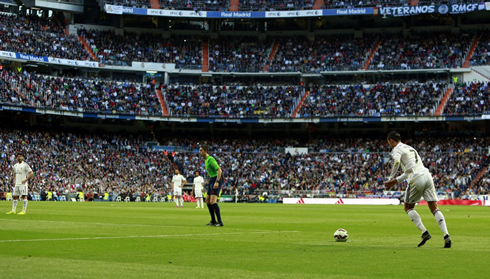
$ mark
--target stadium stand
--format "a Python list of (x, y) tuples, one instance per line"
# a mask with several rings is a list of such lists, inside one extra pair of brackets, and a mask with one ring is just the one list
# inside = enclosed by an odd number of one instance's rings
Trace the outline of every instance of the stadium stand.
[(146, 33), (138, 34), (130, 32), (126, 32), (123, 34), (117, 34), (113, 31), (102, 31), (81, 29), (77, 31), (90, 44), (93, 51), (100, 61), (105, 64), (114, 65), (131, 65), (131, 62), (175, 63), (178, 69), (187, 66), (200, 66), (202, 59), (201, 50), (202, 52), (202, 41), (198, 38), (177, 37), (165, 38), (161, 35)]
[(41, 56), (79, 60), (91, 60), (90, 56), (84, 49), (82, 45), (78, 40), (76, 36), (64, 34), (64, 24), (56, 20), (47, 20), (32, 16), (22, 16), (0, 15), (0, 28), (3, 32), (0, 32), (0, 50), (20, 53)]
[(50, 108), (59, 110), (113, 114), (150, 115), (162, 115), (161, 107), (156, 94), (155, 88), (150, 84), (146, 84), (108, 80), (83, 78), (74, 78), (59, 76), (49, 76), (30, 73), (26, 71), (18, 72), (6, 70), (2, 71), (0, 80), (7, 86), (1, 90), (1, 101), (10, 104), (19, 104), (41, 108)]
[[(374, 139), (361, 137), (370, 130), (362, 125), (365, 117), (433, 117), (448, 86), (454, 86), (453, 94), (442, 108), (442, 116), (481, 116), (489, 113), (489, 82), (469, 81), (449, 82), (453, 77), (448, 73), (441, 74), (442, 78), (427, 78), (430, 69), (443, 69), (447, 72), (461, 68), (473, 41), (478, 41), (470, 65), (488, 65), (488, 35), (474, 26), (461, 28), (449, 24), (440, 30), (419, 31), (406, 26), (389, 35), (378, 28), (360, 31), (364, 20), (357, 19), (357, 27), (334, 30), (315, 30), (316, 18), (297, 32), (266, 32), (265, 23), (209, 21), (210, 29), (204, 29), (205, 23), (196, 24), (185, 19), (173, 18), (164, 24), (161, 19), (151, 19), (160, 29), (147, 33), (120, 26), (111, 31), (77, 29), (102, 65), (89, 71), (75, 66), (71, 69), (43, 65), (42, 74), (34, 71), (34, 67), (9, 60), (0, 72), (0, 105), (10, 105), (20, 112), (24, 107), (35, 108), (29, 129), (0, 129), (0, 144), (5, 154), (0, 160), (3, 169), (10, 169), (13, 161), (9, 154), (24, 151), (37, 170), (32, 195), (54, 190), (57, 196), (68, 198), (81, 189), (93, 200), (108, 191), (112, 200), (144, 200), (148, 194), (160, 201), (168, 194), (172, 167), (179, 166), (190, 179), (194, 170), (204, 171), (196, 149), (205, 139), (226, 171), (223, 194), (232, 195), (237, 189), (243, 201), (257, 201), (259, 196), (329, 196), (382, 197), (385, 190), (383, 183), (388, 171), (389, 151), (382, 134), (373, 134)], [(415, 146), (431, 171), (439, 194), (452, 198), (468, 198), (476, 194), (488, 194), (490, 179), (483, 158), (490, 143), (488, 137), (458, 136), (414, 137), (406, 142)], [(0, 15), (0, 50), (42, 56), (81, 60), (92, 59), (75, 36), (66, 34), (66, 24), (62, 19), (25, 16)], [(172, 156), (151, 149), (147, 143), (156, 139), (152, 137), (73, 132), (43, 127), (37, 132), (32, 131), (42, 109), (110, 114), (116, 119), (121, 115), (161, 116), (166, 111), (162, 123), (133, 124), (152, 130), (154, 125), (167, 132), (167, 138), (158, 137), (159, 145), (175, 150)], [(304, 122), (294, 128), (308, 136), (283, 140), (264, 128), (266, 137), (251, 132), (261, 123), (239, 128), (248, 132), (247, 136), (236, 138), (221, 131), (222, 139), (189, 138), (181, 133), (188, 130), (214, 130), (215, 123), (190, 123), (190, 117), (224, 120), (274, 120), (278, 118), (301, 120), (317, 117), (359, 117), (359, 136), (354, 138), (317, 137), (314, 125)], [(259, 1), (242, 0), (235, 8), (241, 11), (305, 10), (314, 8), (389, 7), (409, 5), (409, 1)], [(134, 62), (175, 63), (176, 72), (165, 71), (162, 85), (99, 76), (99, 71), (121, 71), (120, 66), (129, 66)], [(161, 0), (161, 9), (204, 11), (227, 11), (231, 1)], [(420, 70), (417, 81), (411, 76), (399, 77), (375, 76), (378, 71), (392, 74), (396, 70)], [(111, 4), (148, 8), (156, 1), (116, 1)], [(426, 126), (411, 123), (395, 127), (408, 130), (410, 135), (429, 130)], [(306, 146), (309, 154), (293, 154), (285, 152), (286, 147)], [(345, 123), (339, 118), (336, 123), (321, 129), (328, 136), (330, 128), (338, 132)], [(394, 124), (386, 121), (374, 130), (383, 133)], [(209, 74), (200, 71), (205, 59), (209, 56)], [(6, 179), (0, 181), (0, 190), (6, 191), (11, 182)], [(277, 78), (283, 73), (296, 73), (299, 78)], [(339, 72), (347, 76), (345, 83), (330, 72)], [(102, 118), (90, 124), (103, 130)], [(270, 75), (272, 82), (261, 82), (262, 75)], [(185, 128), (169, 121), (191, 124)], [(400, 193), (407, 185), (401, 184), (395, 190)], [(133, 74), (143, 81), (144, 73)], [(419, 5), (432, 4), (427, 1), (418, 1)], [(157, 91), (162, 93), (162, 102), (157, 97)], [(434, 1), (436, 5), (448, 1)], [(289, 132), (289, 124), (282, 127)]]
[[(7, 155), (21, 150), (27, 154), (29, 160), (36, 172), (32, 192), (43, 193), (53, 189), (58, 196), (74, 194), (81, 189), (86, 193), (102, 194), (109, 191), (113, 201), (120, 195), (124, 200), (128, 196), (132, 202), (139, 196), (143, 201), (147, 193), (153, 196), (165, 196), (169, 189), (172, 174), (166, 171), (176, 165), (183, 170), (183, 175), (190, 178), (195, 170), (204, 173), (202, 160), (196, 151), (199, 139), (162, 139), (162, 145), (176, 147), (173, 162), (159, 151), (151, 151), (144, 146), (148, 138), (117, 135), (95, 135), (49, 132), (31, 132), (5, 129), (0, 132), (2, 144)], [(388, 174), (389, 168), (385, 165), (389, 150), (383, 139), (348, 138), (323, 140), (317, 139), (304, 142), (298, 139), (259, 138), (252, 140), (228, 139), (208, 141), (215, 156), (226, 171), (223, 194), (233, 194), (236, 188), (240, 194), (254, 199), (265, 192), (270, 196), (292, 196), (305, 193), (315, 193), (319, 195), (372, 195), (383, 196), (383, 180)], [(488, 138), (429, 138), (409, 140), (407, 142), (420, 150), (424, 163), (434, 175), (436, 188), (441, 195), (452, 195), (456, 198), (475, 192), (488, 193), (488, 174), (474, 188), (469, 185), (483, 167), (483, 151), (480, 147), (490, 144)], [(311, 152), (304, 154), (284, 153), (284, 147), (298, 145), (307, 146)], [(6, 156), (0, 159), (3, 168), (9, 169), (15, 158)], [(4, 187), (9, 187), (10, 180), (4, 180)], [(401, 191), (405, 185), (401, 184), (397, 190)]]

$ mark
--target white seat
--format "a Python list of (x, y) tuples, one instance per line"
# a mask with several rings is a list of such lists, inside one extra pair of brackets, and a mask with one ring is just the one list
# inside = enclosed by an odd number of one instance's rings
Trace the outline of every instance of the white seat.
[(141, 202), (141, 201), (140, 197), (136, 197), (135, 202)]
[(159, 200), (157, 196), (156, 196), (153, 198), (153, 202), (158, 202)]
[(130, 198), (128, 195), (124, 200), (124, 202), (130, 202)]
[(32, 196), (32, 200), (35, 201), (40, 201), (41, 200), (41, 196), (39, 194), (35, 194)]
[(66, 197), (62, 195), (63, 196), (59, 196), (58, 200), (61, 201), (66, 201)]
[(165, 202), (165, 198), (166, 197), (162, 196), (160, 202)]
[(121, 202), (122, 200), (121, 201), (121, 196), (118, 196), (115, 201), (117, 202)]

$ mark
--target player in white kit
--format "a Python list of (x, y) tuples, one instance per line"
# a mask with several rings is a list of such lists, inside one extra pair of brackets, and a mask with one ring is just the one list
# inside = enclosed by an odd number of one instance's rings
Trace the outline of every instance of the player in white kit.
[(175, 174), (172, 179), (172, 191), (176, 205), (176, 207), (179, 207), (179, 202), (181, 203), (180, 207), (183, 207), (184, 203), (184, 201), (182, 197), (182, 189), (186, 182), (187, 182), (185, 177), (184, 176), (180, 174), (180, 170), (179, 169), (175, 169)]
[(16, 157), (18, 162), (14, 165), (14, 186), (12, 206), (12, 210), (5, 214), (16, 214), (16, 209), (19, 197), (21, 195), (23, 202), (23, 210), (18, 215), (22, 215), (26, 214), (27, 204), (28, 184), (27, 182), (32, 178), (34, 174), (32, 170), (28, 164), (24, 162), (24, 158), (23, 154), (18, 153)]
[[(423, 197), (434, 216), (444, 236), (444, 248), (451, 248), (451, 239), (448, 232), (444, 216), (438, 208), (437, 202), (439, 201), (435, 189), (433, 180), (429, 170), (423, 164), (418, 152), (412, 147), (401, 142), (401, 137), (398, 132), (393, 131), (388, 134), (387, 139), (388, 143), (392, 148), (391, 157), (393, 164), (389, 180), (384, 184), (388, 189), (401, 182), (407, 180), (408, 185), (405, 194), (404, 207), (406, 212), (414, 224), (422, 233), (421, 241), (418, 245), (418, 247), (423, 245), (432, 237), (423, 224), (420, 216), (414, 208), (416, 203), (419, 203), (422, 197)], [(404, 174), (396, 176), (400, 167), (402, 168)]]
[(197, 205), (196, 209), (197, 208), (204, 208), (203, 205), (203, 198), (202, 191), (204, 182), (204, 178), (201, 176), (199, 171), (195, 171), (195, 175), (193, 183), (194, 183), (193, 188), (193, 193), (196, 199)]

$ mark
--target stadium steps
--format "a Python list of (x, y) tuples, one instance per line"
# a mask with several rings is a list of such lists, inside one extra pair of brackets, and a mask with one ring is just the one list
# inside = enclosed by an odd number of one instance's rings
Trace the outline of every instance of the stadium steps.
[(152, 10), (153, 9), (159, 9), (161, 8), (160, 3), (160, 1), (158, 0), (150, 0)]
[(239, 0), (230, 0), (229, 7), (229, 11), (238, 11), (239, 9)]
[(463, 68), (469, 68), (470, 66), (470, 60), (473, 55), (476, 48), (478, 44), (480, 37), (477, 35), (474, 40), (466, 57), (464, 62), (463, 63)]
[(209, 42), (205, 41), (203, 43), (203, 51), (202, 55), (203, 59), (202, 64), (202, 72), (209, 72), (209, 48), (208, 43)]
[(162, 109), (162, 113), (164, 117), (168, 117), (169, 115), (169, 114), (165, 100), (163, 97), (161, 90), (162, 89), (156, 89), (157, 95)]
[(86, 50), (94, 61), (98, 61), (97, 57), (96, 56), (91, 49), (84, 38), (82, 36), (78, 36), (78, 41), (84, 46)]
[(302, 105), (309, 94), (309, 91), (305, 91), (305, 93), (301, 99), (301, 100), (296, 107), (292, 116), (292, 118), (296, 118), (297, 115), (299, 111), (302, 106)]
[(324, 0), (315, 0), (315, 1), (312, 8), (313, 10), (322, 9), (322, 7), (324, 4)]
[(279, 47), (279, 43), (277, 42), (275, 42), (270, 53), (269, 58), (269, 62), (264, 66), (263, 71), (263, 72), (267, 72), (270, 65), (271, 65), (277, 51)]
[(364, 64), (363, 70), (367, 70), (374, 56), (377, 51), (377, 50), (381, 44), (382, 43), (380, 39), (375, 45), (367, 60), (366, 61), (365, 66)]
[(21, 99), (25, 101), (29, 105), (34, 107), (34, 105), (31, 100), (29, 100), (24, 94), (23, 95), (21, 91), (16, 88), (13, 88), (14, 91), (19, 95)]
[(477, 184), (485, 173), (487, 171), (488, 167), (484, 166), (486, 167), (483, 167), (473, 180), (471, 182), (469, 187), (467, 188), (473, 188), (474, 185)]
[(438, 107), (437, 108), (435, 113), (434, 116), (441, 116), (447, 103), (447, 102), (452, 94), (452, 93), (454, 90), (453, 88), (449, 87), (448, 87)]
[(419, 4), (419, 0), (410, 0), (410, 5), (413, 6), (417, 6)]

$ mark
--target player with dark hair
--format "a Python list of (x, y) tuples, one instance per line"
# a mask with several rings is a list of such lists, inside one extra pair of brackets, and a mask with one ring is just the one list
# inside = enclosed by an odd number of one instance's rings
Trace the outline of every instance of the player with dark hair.
[(179, 169), (175, 169), (175, 174), (172, 179), (172, 193), (174, 197), (174, 200), (176, 204), (176, 208), (178, 208), (180, 202), (180, 207), (183, 207), (184, 203), (184, 201), (182, 197), (182, 191), (183, 187), (187, 181), (185, 177), (181, 174)]
[(22, 153), (17, 153), (16, 158), (18, 162), (14, 166), (14, 185), (12, 206), (12, 210), (5, 214), (16, 214), (16, 209), (19, 197), (21, 195), (23, 202), (23, 210), (18, 215), (22, 215), (26, 214), (27, 205), (28, 201), (27, 199), (28, 189), (28, 182), (34, 175), (34, 174), (31, 168), (28, 164), (24, 162), (24, 157)]
[(193, 182), (193, 188), (192, 192), (196, 199), (197, 205), (196, 209), (197, 208), (204, 208), (202, 197), (203, 197), (202, 192), (204, 181), (203, 177), (201, 176), (199, 171), (196, 171), (194, 172), (195, 176)]
[(200, 156), (205, 159), (205, 167), (209, 177), (206, 201), (211, 218), (211, 222), (206, 225), (222, 227), (223, 225), (221, 218), (220, 209), (217, 202), (217, 199), (221, 189), (222, 177), (222, 170), (216, 161), (215, 158), (209, 155), (209, 147), (206, 145), (202, 145), (199, 150)]
[[(418, 245), (419, 248), (427, 242), (432, 237), (423, 224), (420, 216), (414, 208), (416, 203), (419, 203), (422, 197), (423, 197), (434, 216), (444, 236), (444, 248), (451, 248), (451, 239), (448, 232), (444, 216), (438, 208), (437, 202), (439, 200), (436, 193), (433, 180), (429, 170), (423, 164), (418, 152), (412, 147), (401, 142), (401, 137), (398, 132), (392, 131), (387, 136), (388, 143), (393, 149), (390, 155), (393, 162), (391, 173), (389, 179), (385, 184), (388, 189), (401, 182), (407, 179), (408, 185), (405, 192), (404, 205), (404, 209), (414, 224), (422, 232), (421, 241)], [(396, 176), (400, 167), (402, 168), (404, 174)]]

